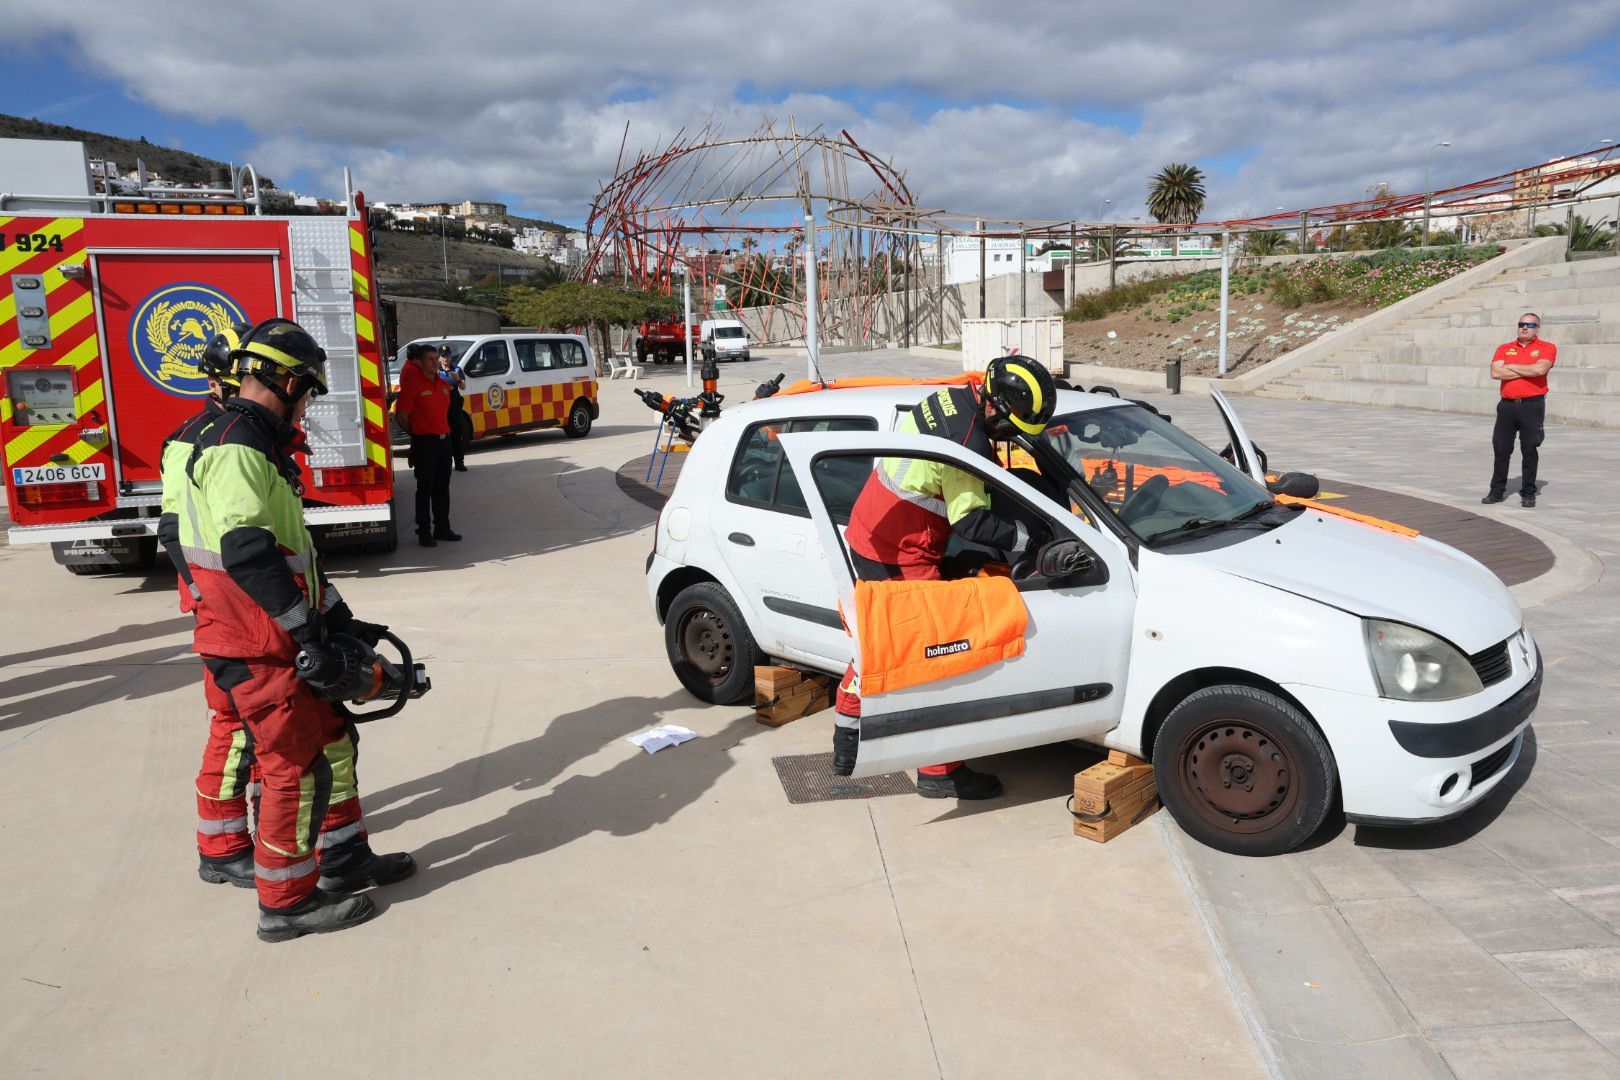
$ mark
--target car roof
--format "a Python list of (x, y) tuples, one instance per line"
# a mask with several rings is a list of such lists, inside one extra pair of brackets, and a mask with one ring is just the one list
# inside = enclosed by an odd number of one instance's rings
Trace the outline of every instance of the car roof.
[[(899, 408), (913, 406), (940, 388), (937, 384), (920, 383), (909, 385), (821, 390), (746, 402), (726, 412), (748, 423), (763, 419), (860, 415), (884, 416)], [(1112, 395), (1059, 389), (1054, 415), (1060, 415), (1115, 407), (1126, 403)]]

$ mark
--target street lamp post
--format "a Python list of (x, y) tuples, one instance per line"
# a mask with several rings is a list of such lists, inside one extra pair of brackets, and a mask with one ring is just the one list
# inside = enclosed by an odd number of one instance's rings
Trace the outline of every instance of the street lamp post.
[(445, 236), (445, 220), (446, 214), (441, 210), (439, 215), (441, 236), (441, 254), (443, 265), (444, 284), (449, 285), (448, 272), (447, 249), (447, 244)]
[(1452, 146), (1449, 141), (1441, 141), (1433, 146), (1427, 154), (1426, 159), (1424, 178), (1424, 203), (1422, 244), (1426, 247), (1429, 241), (1431, 194), (1429, 183), (1430, 169), (1433, 154), (1436, 150)]

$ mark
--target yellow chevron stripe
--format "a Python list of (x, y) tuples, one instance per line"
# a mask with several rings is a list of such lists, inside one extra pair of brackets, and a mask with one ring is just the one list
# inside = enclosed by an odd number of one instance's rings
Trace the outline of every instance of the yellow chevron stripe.
[(25, 461), (34, 449), (47, 440), (60, 434), (62, 430), (60, 425), (27, 427), (13, 437), (6, 447), (7, 466), (19, 464)]
[(374, 442), (367, 442), (367, 453), (369, 458), (375, 463), (380, 466), (387, 467), (387, 457), (385, 448), (381, 444)]
[(12, 408), (9, 393), (0, 396), (0, 422), (10, 422), (12, 417)]
[(348, 272), (354, 276), (354, 294), (363, 300), (371, 300), (371, 282), (366, 280), (366, 276), (356, 269)]
[(365, 419), (374, 425), (380, 427), (384, 427), (384, 415), (382, 407), (370, 399), (363, 399)]
[(81, 370), (99, 357), (99, 342), (95, 335), (91, 335), (62, 358), (62, 362), (69, 364), (76, 370)]
[(356, 329), (358, 335), (364, 342), (375, 343), (375, 327), (371, 321), (357, 311), (355, 315)]
[(85, 442), (81, 440), (73, 445), (66, 453), (75, 464), (82, 464), (100, 450), (99, 446)]
[(367, 357), (362, 355), (359, 359), (359, 365), (363, 383), (373, 386), (380, 385), (380, 374), (378, 365)]
[[(81, 231), (83, 227), (83, 219), (64, 218), (52, 220), (36, 231), (61, 236), (65, 239)], [(0, 251), (0, 274), (7, 274), (23, 263), (37, 256), (40, 252), (12, 250)], [(78, 252), (71, 255), (64, 255), (60, 261), (74, 261), (78, 256)]]
[(353, 253), (364, 255), (364, 238), (358, 226), (351, 225), (349, 232), (350, 245)]
[(75, 407), (79, 416), (83, 417), (91, 410), (103, 403), (105, 397), (102, 379), (97, 379), (80, 392), (75, 399)]
[(53, 337), (61, 336), (81, 321), (93, 314), (93, 302), (90, 294), (85, 292), (58, 311), (50, 315), (50, 326)]

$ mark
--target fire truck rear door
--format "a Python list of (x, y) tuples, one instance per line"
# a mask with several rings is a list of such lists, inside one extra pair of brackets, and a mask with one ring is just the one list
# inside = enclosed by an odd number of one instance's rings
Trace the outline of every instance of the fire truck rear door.
[(97, 312), (106, 355), (106, 375), (114, 441), (114, 467), (120, 492), (155, 491), (159, 483), (161, 442), (174, 428), (201, 408), (209, 388), (197, 365), (210, 338), (233, 322), (254, 322), (281, 314), (279, 253), (272, 249), (254, 250), (180, 249), (91, 251)]

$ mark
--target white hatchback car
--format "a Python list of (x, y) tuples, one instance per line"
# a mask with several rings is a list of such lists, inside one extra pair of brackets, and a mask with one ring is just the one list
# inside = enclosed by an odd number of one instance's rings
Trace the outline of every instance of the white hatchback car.
[(1029, 615), (1024, 655), (968, 673), (863, 699), (857, 776), (1077, 739), (1151, 758), (1164, 802), (1187, 833), (1222, 850), (1258, 855), (1289, 851), (1317, 831), (1338, 795), (1351, 822), (1416, 825), (1452, 817), (1481, 800), (1515, 764), (1541, 687), (1541, 658), (1510, 592), (1486, 567), (1451, 547), (1334, 514), (1273, 501), (1254, 448), (1228, 404), (1217, 393), (1236, 466), (1142, 405), (1099, 394), (1060, 391), (1055, 421), (1007, 469), (938, 438), (895, 432), (896, 420), (936, 387), (910, 386), (824, 390), (751, 402), (728, 411), (697, 440), (658, 522), (646, 570), (649, 593), (678, 679), (701, 700), (735, 704), (752, 692), (752, 667), (773, 658), (840, 675), (857, 649), (853, 635), (884, 632), (882, 627), (845, 627), (839, 612), (853, 612), (854, 575), (840, 529), (878, 457), (932, 458), (978, 475), (999, 507), (1042, 519), (1057, 543), (1077, 544), (1092, 557), (1089, 573), (1042, 579), (1033, 560), (1012, 570)]

